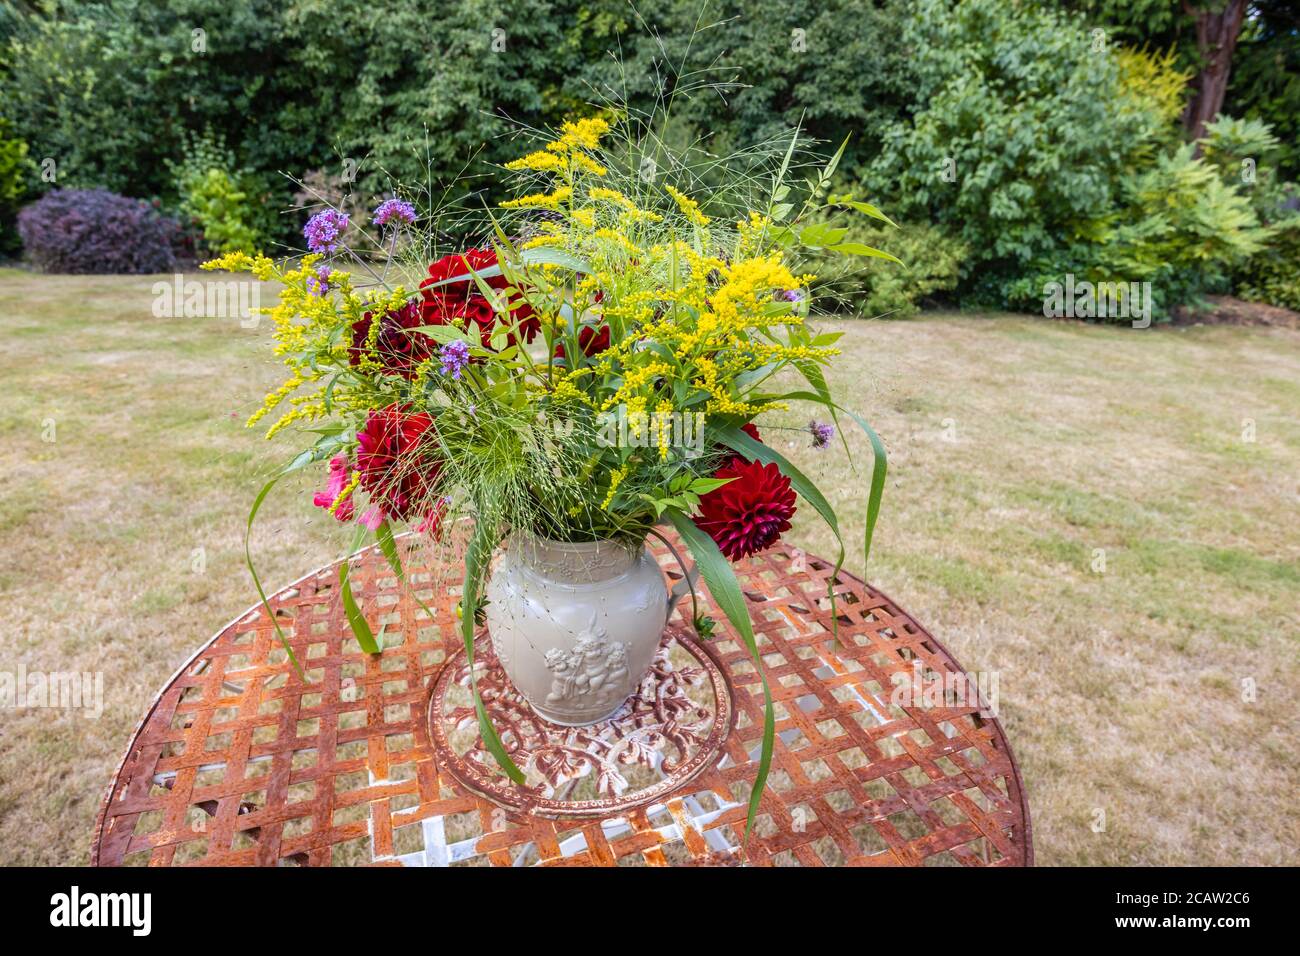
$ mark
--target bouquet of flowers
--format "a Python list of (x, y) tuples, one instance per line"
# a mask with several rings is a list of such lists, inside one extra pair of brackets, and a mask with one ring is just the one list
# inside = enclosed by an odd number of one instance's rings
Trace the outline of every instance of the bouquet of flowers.
[[(282, 262), (236, 253), (207, 262), (203, 268), (250, 272), (284, 287), (270, 314), (278, 353), (291, 373), (248, 424), (275, 415), (268, 436), (295, 424), (316, 438), (281, 474), (326, 461), (329, 473), (314, 503), (358, 530), (354, 551), (372, 533), (404, 582), (391, 527), (402, 522), (437, 540), (459, 519), (471, 517), (460, 619), (470, 663), (488, 563), (502, 537), (517, 531), (559, 542), (641, 541), (665, 524), (677, 531), (716, 603), (763, 672), (759, 650), (732, 565), (780, 540), (802, 498), (839, 535), (838, 519), (826, 499), (800, 471), (763, 440), (755, 421), (766, 412), (808, 402), (820, 411), (808, 427), (812, 444), (825, 447), (844, 418), (859, 424), (876, 454), (867, 506), (864, 561), (869, 551), (885, 476), (884, 448), (866, 422), (834, 400), (822, 370), (835, 357), (838, 333), (819, 333), (809, 321), (812, 276), (797, 274), (790, 262), (800, 246), (893, 258), (845, 239), (846, 230), (825, 225), (828, 208), (887, 220), (873, 205), (827, 192), (843, 147), (800, 188), (791, 183), (796, 136), (774, 168), (761, 198), (724, 222), (681, 167), (645, 176), (644, 152), (663, 148), (626, 135), (621, 149), (606, 147), (612, 124), (598, 116), (565, 123), (548, 142), (504, 167), (519, 188), (490, 212), (478, 247), (441, 256), (398, 285), (349, 248), (350, 217), (332, 208), (318, 212), (306, 223), (307, 256)], [(421, 229), (415, 205), (395, 195), (376, 208), (371, 225), (392, 236)], [(348, 618), (363, 651), (381, 651), (349, 588), (345, 561), (339, 588)], [(774, 731), (772, 700), (763, 678), (766, 707), (762, 755), (748, 813), (752, 825), (770, 761)], [(484, 741), (507, 775), (522, 781), (479, 702), (477, 709)], [(696, 611), (694, 627), (706, 639), (715, 623)], [(274, 478), (255, 500), (250, 525)]]

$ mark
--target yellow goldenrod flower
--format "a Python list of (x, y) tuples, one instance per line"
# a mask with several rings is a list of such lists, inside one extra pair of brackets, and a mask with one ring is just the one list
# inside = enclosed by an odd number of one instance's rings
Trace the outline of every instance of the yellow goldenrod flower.
[(360, 470), (353, 470), (348, 483), (339, 493), (327, 509), (330, 515), (334, 516), (341, 504), (349, 498), (360, 484), (361, 474)]
[(511, 171), (528, 170), (542, 172), (554, 172), (563, 170), (565, 166), (564, 160), (553, 152), (541, 151), (536, 151), (518, 159), (506, 163), (505, 168)]
[(674, 199), (683, 215), (692, 223), (697, 226), (702, 227), (708, 226), (711, 220), (701, 212), (698, 203), (670, 185), (665, 187), (670, 196)]
[(610, 476), (610, 484), (606, 495), (600, 506), (601, 510), (607, 509), (612, 502), (620, 485), (628, 473), (628, 466), (624, 465), (611, 471)]
[(537, 193), (501, 202), (499, 207), (508, 209), (517, 208), (541, 208), (558, 209), (560, 205), (569, 201), (572, 196), (572, 187), (563, 186), (550, 193)]
[(577, 149), (597, 150), (600, 145), (600, 139), (609, 129), (609, 125), (604, 119), (597, 117), (589, 117), (575, 121), (566, 121), (562, 124), (560, 138), (546, 145), (547, 150), (558, 153), (570, 152)]

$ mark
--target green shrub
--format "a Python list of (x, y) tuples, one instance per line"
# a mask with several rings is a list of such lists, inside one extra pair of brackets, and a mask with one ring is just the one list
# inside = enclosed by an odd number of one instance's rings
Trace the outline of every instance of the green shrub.
[(1250, 199), (1253, 206), (1264, 221), (1271, 222), (1286, 218), (1293, 213), (1285, 205), (1295, 190), (1294, 184), (1286, 182), (1280, 175), (1276, 164), (1281, 145), (1269, 124), (1253, 119), (1238, 119), (1221, 115), (1215, 121), (1206, 125), (1206, 136), (1199, 141), (1204, 159), (1219, 170), (1225, 182), (1242, 190)]
[(1195, 299), (1205, 291), (1225, 291), (1231, 271), (1266, 246), (1271, 231), (1262, 225), (1248, 198), (1240, 190), (1225, 183), (1214, 166), (1193, 157), (1193, 145), (1185, 144), (1171, 155), (1159, 157), (1152, 166), (1129, 174), (1122, 179), (1123, 206), (1112, 219), (1112, 233), (1099, 252), (1103, 265), (1120, 278), (1152, 282), (1158, 312)]
[(1031, 263), (1048, 263), (1053, 271), (1069, 271), (1075, 264), (1069, 257), (1076, 242), (1084, 239), (1091, 219), (1116, 207), (1120, 180), (1140, 149), (1148, 150), (1169, 124), (1166, 100), (1141, 89), (1126, 93), (1119, 61), (1105, 49), (1097, 50), (1082, 20), (1032, 4), (1013, 5), (1001, 0), (917, 0), (901, 23), (902, 43), (912, 51), (905, 68), (915, 112), (882, 128), (883, 150), (868, 170), (869, 193), (889, 198), (890, 209), (910, 221), (931, 221), (955, 234), (971, 249), (962, 271), (972, 297), (1002, 306), (1012, 300)]
[(1073, 242), (1058, 255), (1028, 263), (1023, 275), (1006, 287), (1010, 304), (1032, 310), (1041, 308), (1047, 283), (1065, 283), (1067, 274), (1091, 282), (1150, 283), (1153, 318), (1166, 318), (1173, 307), (1198, 300), (1205, 293), (1227, 291), (1233, 270), (1266, 247), (1273, 230), (1262, 225), (1247, 196), (1223, 179), (1216, 167), (1194, 156), (1192, 144), (1187, 144), (1120, 178), (1117, 199), (1111, 211), (1082, 223)]
[(1265, 253), (1251, 257), (1237, 275), (1235, 292), (1242, 298), (1300, 311), (1300, 217), (1293, 217), (1279, 225)]
[(1208, 291), (1225, 289), (1232, 271), (1268, 239), (1243, 186), (1225, 181), (1216, 165), (1196, 159), (1180, 139), (1179, 116), (1187, 95), (1188, 73), (1179, 69), (1175, 55), (1121, 47), (1092, 32), (1082, 19), (1044, 5), (986, 0), (918, 0), (901, 26), (913, 111), (883, 127), (884, 149), (868, 169), (865, 185), (909, 221), (933, 221), (967, 246), (959, 292), (964, 303), (1041, 309), (1047, 284), (1069, 276), (1094, 282), (1149, 282), (1157, 315)]
[[(286, 62), (285, 5), (266, 0), (45, 0), (16, 17), (0, 44), (5, 96), (0, 99), (0, 111), (41, 155), (57, 161), (59, 187), (100, 186), (128, 195), (147, 196), (165, 192), (170, 178), (167, 165), (184, 130), (212, 126), (242, 148), (253, 167), (274, 172), (288, 154), (325, 150), (329, 130), (314, 125), (328, 114), (330, 96), (314, 86), (311, 74)], [(309, 103), (312, 116), (300, 116)]]
[(1113, 55), (1119, 71), (1118, 80), (1124, 95), (1116, 105), (1121, 110), (1136, 110), (1155, 123), (1150, 136), (1172, 140), (1176, 135), (1177, 125), (1190, 95), (1188, 84), (1192, 77), (1192, 72), (1178, 69), (1176, 55), (1173, 50), (1160, 53), (1120, 46), (1115, 49)]
[(1271, 126), (1258, 120), (1221, 117), (1206, 126), (1206, 137), (1200, 141), (1205, 159), (1219, 170), (1224, 181), (1245, 194), (1261, 220), (1270, 227), (1265, 247), (1239, 266), (1234, 277), (1234, 291), (1243, 298), (1282, 307), (1300, 310), (1300, 214), (1296, 207), (1296, 184), (1282, 181), (1277, 164), (1281, 151), (1281, 145)]
[(0, 253), (15, 252), (21, 245), (14, 222), (18, 207), (28, 192), (28, 187), (35, 170), (28, 156), (28, 143), (12, 136), (10, 125), (0, 117)]
[(255, 199), (256, 178), (250, 171), (237, 169), (234, 154), (225, 145), (224, 139), (207, 131), (203, 136), (185, 137), (182, 161), (167, 164), (173, 175), (181, 213), (202, 232), (202, 243), (211, 254), (223, 254), (236, 251), (252, 252), (261, 248), (266, 238), (266, 231), (259, 225), (265, 214), (265, 205)]
[(827, 299), (844, 309), (866, 317), (888, 316), (901, 318), (915, 313), (924, 299), (956, 289), (962, 263), (969, 253), (965, 244), (938, 228), (927, 224), (902, 224), (898, 227), (867, 225), (856, 219), (845, 239), (888, 251), (903, 261), (903, 265), (876, 258), (862, 258), (831, 254), (808, 258), (805, 269), (818, 277), (814, 288), (822, 305)]
[(248, 223), (249, 211), (248, 193), (240, 190), (230, 175), (222, 169), (209, 168), (206, 172), (187, 178), (182, 208), (197, 223), (203, 234), (203, 242), (209, 251), (220, 254), (238, 251), (254, 252), (260, 248), (261, 244), (257, 231)]
[[(300, 176), (312, 169), (342, 170), (345, 157), (356, 167), (355, 191), (367, 196), (389, 193), (390, 177), (414, 193), (430, 185), (435, 202), (468, 165), (505, 161), (515, 155), (511, 121), (538, 128), (590, 110), (594, 91), (626, 93), (634, 110), (645, 111), (659, 95), (714, 82), (734, 82), (724, 98), (711, 94), (675, 99), (672, 134), (688, 142), (702, 133), (718, 153), (763, 142), (797, 121), (819, 140), (837, 143), (854, 131), (845, 168), (867, 161), (878, 147), (873, 127), (905, 102), (896, 81), (902, 54), (893, 27), (906, 8), (905, 0), (876, 5), (854, 0), (711, 0), (706, 4), (659, 0), (517, 0), (504, 6), (478, 0), (390, 0), (379, 15), (373, 0), (238, 0), (43, 0), (8, 18), (0, 2), (0, 113), (13, 121), (17, 134), (59, 163), (59, 186), (103, 186), (128, 195), (149, 196), (170, 192), (172, 177), (167, 165), (183, 132), (211, 127), (237, 150), (241, 162), (264, 177), (255, 192), (273, 191), (273, 207), (284, 208), (295, 188), (278, 171)], [(300, 220), (281, 216), (270, 221), (273, 238), (300, 242)], [(678, 83), (670, 75), (680, 63), (687, 75)]]

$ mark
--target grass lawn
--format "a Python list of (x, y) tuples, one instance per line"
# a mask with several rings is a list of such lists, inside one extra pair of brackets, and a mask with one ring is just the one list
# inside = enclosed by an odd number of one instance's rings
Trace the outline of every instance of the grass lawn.
[[(1300, 751), (1294, 698), (1300, 683), (1300, 520), (1300, 331), (1230, 327), (1132, 330), (1018, 316), (930, 316), (910, 321), (848, 323), (832, 385), (873, 423), (891, 450), (890, 479), (869, 578), (929, 626), (969, 670), (998, 672), (1001, 715), (1024, 774), (1041, 864), (1300, 864)], [(262, 473), (291, 455), (292, 435), (267, 443), (242, 423), (281, 376), (271, 360), (267, 325), (245, 330), (236, 319), (159, 319), (151, 314), (153, 278), (47, 277), (0, 269), (0, 437), (0, 590), (8, 623), (0, 637), (0, 671), (101, 671), (105, 685), (101, 718), (44, 709), (0, 711), (0, 864), (84, 864), (102, 790), (155, 691), (197, 646), (256, 599), (242, 562), (242, 527)], [(253, 540), (264, 580), (276, 588), (341, 554), (345, 541), (333, 521), (309, 503), (315, 475), (282, 484), (264, 508)], [(813, 452), (805, 434), (764, 426), (765, 439), (782, 447), (828, 494), (858, 541), (867, 475), (851, 471), (841, 451)], [(814, 553), (833, 553), (829, 535), (805, 507), (790, 538)], [(871, 460), (864, 440), (848, 436), (860, 466)]]

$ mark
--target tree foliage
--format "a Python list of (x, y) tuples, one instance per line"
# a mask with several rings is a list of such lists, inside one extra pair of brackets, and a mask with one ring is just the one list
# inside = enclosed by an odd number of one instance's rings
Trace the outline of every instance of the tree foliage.
[[(964, 303), (1032, 306), (1041, 277), (1148, 259), (1100, 246), (1160, 234), (1154, 223), (1118, 229), (1122, 216), (1146, 209), (1136, 177), (1146, 172), (1184, 182), (1172, 163), (1184, 138), (1181, 124), (1199, 62), (1192, 20), (1179, 0), (706, 0), (516, 0), (507, 6), (473, 0), (0, 0), (0, 118), (9, 124), (0, 143), (27, 143), (31, 161), (51, 161), (56, 178), (46, 183), (25, 163), (28, 195), (61, 186), (105, 187), (127, 195), (157, 199), (188, 219), (201, 209), (220, 246), (239, 244), (252, 232), (265, 249), (298, 244), (302, 216), (277, 214), (313, 197), (292, 180), (310, 177), (343, 184), (346, 203), (364, 209), (399, 184), (434, 208), (483, 207), (491, 166), (513, 156), (521, 129), (550, 126), (616, 100), (642, 116), (666, 102), (663, 141), (708, 157), (750, 147), (759, 155), (794, 124), (827, 151), (849, 138), (839, 169), (842, 184), (916, 227), (907, 244), (931, 225), (943, 239), (930, 262), (909, 262), (915, 276), (947, 277), (956, 252), (964, 252), (956, 294)], [(1282, 141), (1256, 163), (1278, 185), (1297, 174), (1296, 127), (1300, 101), (1296, 15), (1284, 0), (1254, 0), (1234, 58), (1226, 105), (1231, 115), (1272, 125)], [(228, 143), (229, 165), (222, 176), (174, 174), (195, 135)], [(1225, 225), (1237, 222), (1230, 194), (1245, 193), (1266, 220), (1258, 191), (1225, 179)], [(451, 214), (443, 221), (457, 240), (470, 221)], [(1228, 260), (1205, 272), (1207, 286), (1217, 285)]]

